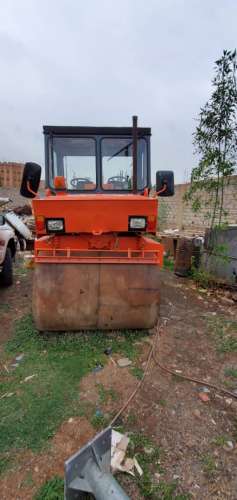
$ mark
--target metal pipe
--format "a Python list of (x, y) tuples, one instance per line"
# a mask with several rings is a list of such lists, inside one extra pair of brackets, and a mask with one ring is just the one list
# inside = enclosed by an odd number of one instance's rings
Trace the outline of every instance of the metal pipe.
[(83, 472), (96, 500), (129, 500), (129, 498), (116, 480), (111, 473), (102, 471), (98, 466), (94, 459), (91, 457), (88, 462)]
[(138, 137), (138, 133), (137, 128), (138, 118), (137, 116), (133, 116), (133, 126), (132, 130), (133, 148), (133, 192), (136, 193), (137, 191), (137, 153)]

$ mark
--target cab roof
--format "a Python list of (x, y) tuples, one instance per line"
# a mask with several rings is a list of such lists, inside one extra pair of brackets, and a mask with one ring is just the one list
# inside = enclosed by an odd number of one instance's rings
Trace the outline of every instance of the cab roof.
[[(64, 136), (69, 135), (67, 136), (78, 135), (78, 136), (85, 135), (101, 135), (118, 136), (122, 135), (131, 137), (133, 131), (132, 127), (102, 127), (80, 126), (56, 126), (44, 125), (43, 128), (43, 133), (47, 135), (57, 135)], [(137, 127), (138, 136), (151, 136), (151, 128), (145, 128)]]

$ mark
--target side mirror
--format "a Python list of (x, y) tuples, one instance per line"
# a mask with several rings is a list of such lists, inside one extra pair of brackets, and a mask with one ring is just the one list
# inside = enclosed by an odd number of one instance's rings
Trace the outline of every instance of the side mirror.
[(0, 214), (0, 226), (4, 225), (5, 223), (5, 219), (4, 215)]
[(156, 191), (158, 195), (164, 197), (173, 196), (174, 194), (174, 173), (171, 171), (157, 171), (156, 174)]
[(21, 195), (27, 198), (34, 198), (37, 194), (39, 187), (41, 175), (41, 166), (35, 163), (31, 163), (29, 162), (25, 164), (21, 185), (20, 192)]

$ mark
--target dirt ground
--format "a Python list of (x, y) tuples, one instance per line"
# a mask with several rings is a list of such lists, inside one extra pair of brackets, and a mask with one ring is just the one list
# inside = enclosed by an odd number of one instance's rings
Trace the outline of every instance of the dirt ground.
[[(176, 372), (176, 377), (164, 372), (152, 362), (149, 372), (141, 389), (123, 416), (124, 421), (131, 422), (129, 431), (135, 431), (150, 437), (154, 444), (162, 448), (163, 479), (168, 482), (178, 480), (183, 492), (198, 500), (207, 499), (237, 499), (237, 478), (236, 474), (237, 458), (237, 400), (214, 390), (206, 393), (208, 401), (200, 400), (200, 386), (193, 382), (181, 380), (177, 375), (184, 374), (227, 388), (226, 369), (233, 367), (237, 368), (236, 352), (218, 352), (215, 340), (215, 327), (225, 319), (237, 320), (237, 303), (223, 294), (208, 294), (195, 288), (192, 281), (178, 278), (169, 271), (161, 271), (162, 291), (161, 308), (162, 328), (156, 356), (160, 363)], [(37, 455), (30, 452), (19, 453), (18, 466), (14, 472), (7, 472), (0, 477), (1, 498), (8, 500), (13, 499), (26, 500), (31, 499), (40, 485), (56, 474), (63, 475), (64, 460), (86, 443), (97, 432), (84, 417), (73, 417), (63, 423), (53, 439), (51, 447)], [(120, 397), (106, 401), (101, 406), (104, 413), (115, 414), (126, 400), (135, 387), (138, 381), (131, 373), (130, 368), (120, 368), (110, 359), (102, 371), (83, 378), (80, 388), (82, 400), (95, 403), (98, 399), (98, 389), (101, 383), (106, 390), (115, 391)], [(12, 334), (13, 320), (31, 310), (31, 287), (32, 271), (26, 274), (17, 275), (14, 286), (6, 290), (0, 290), (0, 303), (9, 303), (9, 309), (0, 310), (0, 341), (1, 347)], [(151, 336), (138, 343), (140, 355), (134, 365), (143, 369), (154, 337), (151, 332)], [(129, 479), (128, 483), (129, 493), (133, 500), (142, 498), (138, 492)], [(231, 390), (235, 389), (233, 379)]]

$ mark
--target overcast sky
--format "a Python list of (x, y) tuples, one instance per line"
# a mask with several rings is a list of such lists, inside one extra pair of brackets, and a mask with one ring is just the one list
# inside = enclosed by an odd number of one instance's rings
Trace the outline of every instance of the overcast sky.
[(214, 62), (221, 54), (223, 49), (234, 49), (237, 45), (237, 0), (44, 0), (1, 0), (0, 8), (0, 160), (44, 162), (42, 124), (130, 126), (132, 114), (138, 114), (140, 126), (152, 127), (152, 173), (159, 169), (171, 169), (175, 171), (176, 183), (185, 181), (196, 160), (193, 156), (192, 137), (200, 107), (209, 97)]

